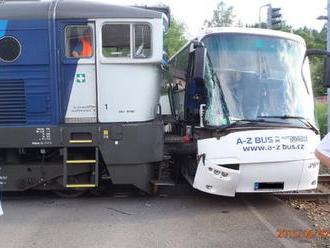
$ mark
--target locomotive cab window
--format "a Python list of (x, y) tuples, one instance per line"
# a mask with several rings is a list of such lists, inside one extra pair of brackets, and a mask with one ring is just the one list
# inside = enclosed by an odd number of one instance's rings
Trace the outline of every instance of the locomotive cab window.
[(102, 51), (104, 56), (107, 57), (124, 57), (128, 58), (131, 56), (130, 39), (130, 24), (105, 24), (102, 28)]
[(0, 60), (2, 60), (4, 62), (13, 62), (16, 60), (17, 60), (21, 53), (21, 46), (19, 42), (16, 38), (10, 36), (6, 36), (0, 39)]
[(76, 25), (74, 26), (67, 26), (65, 32), (65, 48), (66, 46), (65, 53), (66, 57), (71, 58), (89, 58), (93, 56), (93, 31), (91, 27), (86, 25)]
[(134, 57), (137, 58), (147, 58), (151, 56), (151, 30), (149, 25), (145, 24), (137, 24), (135, 25), (134, 26)]
[(105, 24), (102, 28), (102, 52), (104, 57), (111, 58), (148, 58), (152, 55), (151, 42), (151, 27), (147, 24), (142, 23), (140, 24)]

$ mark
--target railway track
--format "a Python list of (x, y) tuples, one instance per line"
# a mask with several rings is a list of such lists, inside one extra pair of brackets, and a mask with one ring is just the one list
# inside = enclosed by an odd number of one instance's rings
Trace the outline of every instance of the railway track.
[[(294, 198), (294, 199), (313, 200), (326, 200), (330, 199), (330, 191), (328, 192), (297, 192), (277, 193), (273, 194), (277, 197), (284, 199), (289, 199)], [(319, 175), (318, 180), (319, 183), (330, 183), (330, 174), (321, 174), (323, 175)]]
[(275, 193), (274, 195), (279, 198), (284, 199), (300, 199), (312, 201), (321, 200), (328, 200), (328, 199), (330, 196), (330, 192), (326, 193), (314, 192), (295, 192), (291, 193)]
[(318, 180), (318, 182), (323, 182), (330, 183), (330, 174), (321, 174), (323, 175), (319, 175)]

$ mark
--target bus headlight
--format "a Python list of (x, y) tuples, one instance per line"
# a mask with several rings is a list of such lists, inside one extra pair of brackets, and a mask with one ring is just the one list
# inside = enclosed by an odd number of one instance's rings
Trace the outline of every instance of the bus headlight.
[(229, 174), (226, 172), (221, 172), (221, 174), (223, 177), (227, 177)]

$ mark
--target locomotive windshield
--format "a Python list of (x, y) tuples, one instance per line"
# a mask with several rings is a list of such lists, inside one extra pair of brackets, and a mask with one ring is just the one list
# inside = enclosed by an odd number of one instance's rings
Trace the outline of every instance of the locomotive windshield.
[(205, 120), (208, 125), (215, 126), (229, 124), (239, 120), (268, 120), (277, 119), (282, 121), (299, 123), (299, 120), (304, 119), (313, 124), (315, 123), (312, 93), (308, 59), (305, 59), (305, 46), (297, 41), (283, 38), (248, 34), (218, 34), (210, 35), (203, 39), (210, 60), (207, 65), (206, 86), (209, 98), (205, 114)]

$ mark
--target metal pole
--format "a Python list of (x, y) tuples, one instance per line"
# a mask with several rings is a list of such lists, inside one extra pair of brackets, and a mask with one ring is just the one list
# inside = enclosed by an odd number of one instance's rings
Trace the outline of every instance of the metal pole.
[[(328, 0), (327, 3), (327, 35), (327, 51), (329, 51), (330, 53), (330, 0)], [(329, 133), (330, 130), (330, 98), (330, 88), (328, 88), (327, 91), (328, 110), (328, 123), (327, 128)]]
[(267, 29), (272, 29), (272, 9), (271, 4), (269, 7), (268, 5), (267, 12), (267, 23), (266, 21), (267, 25)]
[(258, 25), (260, 29), (261, 27), (261, 12), (262, 8), (267, 7), (265, 6), (269, 7), (272, 5), (270, 4), (267, 4), (260, 6), (259, 11), (259, 25)]

